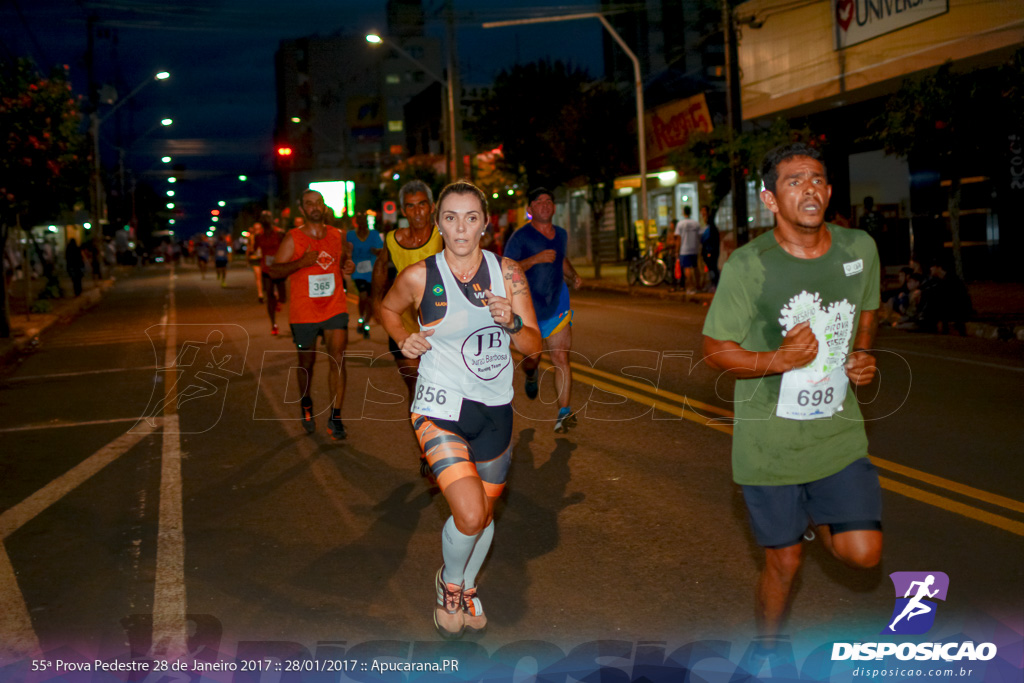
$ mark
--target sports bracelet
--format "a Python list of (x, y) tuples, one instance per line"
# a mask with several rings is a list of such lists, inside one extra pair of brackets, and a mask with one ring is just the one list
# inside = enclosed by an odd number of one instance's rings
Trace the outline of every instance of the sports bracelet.
[(524, 324), (522, 318), (517, 314), (515, 314), (513, 320), (511, 327), (506, 326), (502, 326), (503, 329), (510, 334), (516, 334), (523, 328)]

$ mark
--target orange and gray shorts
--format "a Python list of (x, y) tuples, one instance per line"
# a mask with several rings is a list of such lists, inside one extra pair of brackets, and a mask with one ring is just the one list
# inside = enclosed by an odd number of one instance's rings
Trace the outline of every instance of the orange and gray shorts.
[(438, 419), (413, 413), (411, 419), (418, 440), (428, 464), (442, 492), (455, 481), (468, 477), (480, 478), (487, 496), (493, 498), (500, 496), (505, 484), (511, 460), (511, 443), (513, 412), (511, 405), (491, 406), (464, 399), (458, 421)]

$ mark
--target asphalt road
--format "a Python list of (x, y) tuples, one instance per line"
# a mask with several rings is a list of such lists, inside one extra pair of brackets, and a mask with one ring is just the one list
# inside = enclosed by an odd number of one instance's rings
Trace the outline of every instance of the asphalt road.
[[(404, 392), (379, 326), (349, 345), (345, 442), (332, 442), (322, 413), (315, 436), (307, 436), (299, 425), (293, 347), (282, 312), (282, 335), (273, 338), (250, 273), (234, 267), (227, 289), (187, 268), (152, 268), (121, 280), (92, 312), (47, 333), (37, 351), (0, 378), (0, 637), (4, 661), (62, 650), (104, 657), (186, 654), (199, 656), (407, 655), (410, 641), (427, 651), (437, 639), (430, 619), (441, 527), (448, 514), (443, 498), (418, 475), (418, 451), (405, 415)], [(741, 652), (752, 636), (752, 590), (761, 555), (748, 530), (741, 496), (730, 475), (731, 381), (700, 363), (700, 331), (706, 307), (585, 291), (574, 296), (575, 407), (585, 406), (577, 428), (566, 436), (553, 434), (554, 388), (547, 375), (537, 402), (517, 395), (514, 463), (498, 515), (495, 542), (479, 584), (491, 625), (477, 646), (491, 653), (528, 640), (541, 652), (566, 652), (592, 641), (632, 643), (629, 657), (639, 658), (643, 643), (726, 642)], [(871, 452), (883, 478), (886, 544), (882, 566), (869, 572), (845, 569), (816, 542), (810, 545), (788, 628), (795, 642), (809, 646), (838, 638), (876, 638), (893, 609), (892, 571), (944, 571), (952, 583), (937, 624), (950, 634), (1014, 623), (1024, 614), (1024, 458), (1020, 398), (1024, 393), (1024, 364), (1019, 345), (883, 331), (878, 340), (881, 380), (859, 393), (867, 415)], [(326, 357), (314, 374), (314, 405), (326, 409)], [(627, 657), (612, 646), (594, 656)]]

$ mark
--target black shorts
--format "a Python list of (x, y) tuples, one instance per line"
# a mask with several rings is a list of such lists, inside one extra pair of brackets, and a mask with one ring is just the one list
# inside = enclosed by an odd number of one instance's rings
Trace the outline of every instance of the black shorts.
[(367, 280), (358, 279), (352, 278), (358, 292), (361, 293), (369, 293), (371, 289), (371, 281)]
[(867, 458), (861, 458), (834, 474), (819, 480), (800, 485), (766, 486), (746, 485), (742, 487), (749, 514), (751, 526), (758, 544), (767, 548), (783, 548), (798, 544), (812, 520), (815, 525), (828, 524), (833, 534), (856, 530), (881, 530), (881, 493), (877, 470)]
[(347, 330), (349, 319), (348, 313), (341, 313), (321, 322), (315, 323), (294, 323), (290, 325), (294, 343), (300, 351), (315, 350), (317, 336), (328, 330)]
[(422, 450), (436, 480), (443, 491), (453, 482), (468, 476), (480, 477), (488, 497), (498, 497), (504, 487), (511, 460), (511, 443), (513, 420), (512, 405), (490, 406), (464, 398), (458, 420), (454, 421), (412, 414), (411, 420)]

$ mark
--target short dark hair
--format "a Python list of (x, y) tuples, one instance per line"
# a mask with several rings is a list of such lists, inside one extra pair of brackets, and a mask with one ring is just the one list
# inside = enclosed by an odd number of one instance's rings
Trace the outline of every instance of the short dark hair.
[(304, 200), (305, 196), (311, 193), (318, 194), (324, 200), (323, 194), (319, 191), (310, 188), (306, 188), (300, 195), (299, 204), (301, 206)]
[(432, 204), (434, 203), (432, 191), (430, 187), (422, 180), (411, 180), (403, 185), (399, 191), (399, 202), (400, 208), (404, 210), (405, 201), (408, 194), (421, 192), (425, 193)]
[(486, 226), (489, 217), (487, 201), (485, 193), (479, 188), (470, 182), (464, 181), (457, 181), (444, 187), (440, 193), (434, 208), (433, 220), (435, 224), (439, 224), (439, 220), (442, 202), (448, 195), (453, 194), (463, 195), (467, 194), (475, 196), (479, 199), (483, 216), (483, 224)]
[(683, 215), (689, 218), (692, 214), (692, 209), (689, 205), (685, 205), (684, 207), (683, 205)]
[(778, 167), (780, 163), (787, 159), (798, 156), (808, 157), (820, 162), (827, 175), (827, 170), (820, 151), (802, 142), (797, 142), (773, 148), (765, 154), (761, 167), (761, 177), (765, 189), (775, 194), (778, 177)]

